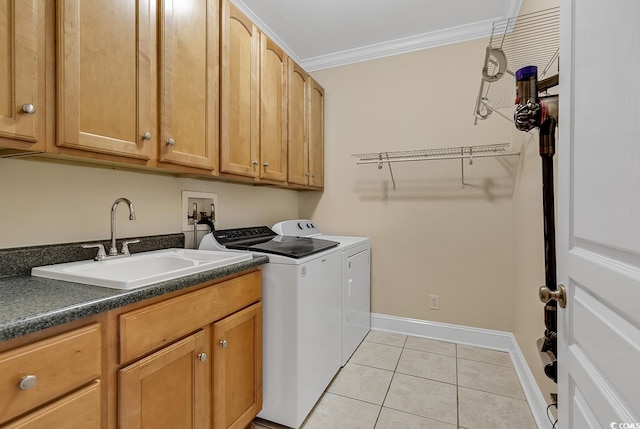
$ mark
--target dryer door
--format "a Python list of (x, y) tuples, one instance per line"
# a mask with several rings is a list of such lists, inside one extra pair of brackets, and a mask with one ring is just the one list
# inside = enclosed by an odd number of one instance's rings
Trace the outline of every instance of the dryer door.
[(346, 257), (344, 262), (343, 281), (343, 292), (342, 351), (342, 365), (344, 366), (353, 353), (367, 334), (370, 328), (370, 248), (363, 251)]

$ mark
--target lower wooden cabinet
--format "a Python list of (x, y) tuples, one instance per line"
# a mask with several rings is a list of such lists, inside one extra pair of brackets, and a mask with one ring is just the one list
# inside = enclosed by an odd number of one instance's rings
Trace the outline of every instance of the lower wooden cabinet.
[[(69, 394), (101, 377), (103, 363), (101, 357), (102, 342), (101, 337), (101, 327), (99, 323), (92, 324), (43, 339), (0, 353), (0, 427), (4, 428), (2, 423), (34, 411), (43, 406)], [(54, 408), (49, 407), (32, 418), (26, 418), (24, 422), (43, 421), (55, 421), (61, 416), (67, 415), (67, 410), (77, 408), (78, 400), (64, 402)], [(19, 427), (36, 427), (28, 425), (21, 420)], [(100, 414), (99, 405), (95, 412)], [(96, 394), (101, 394), (96, 387)]]
[(210, 365), (208, 359), (207, 331), (200, 331), (120, 370), (119, 377), (119, 425), (120, 429), (165, 428), (185, 428), (201, 429), (207, 428), (207, 404), (209, 400), (208, 383)]
[(262, 409), (262, 304), (258, 303), (213, 324), (213, 429), (244, 429)]
[(227, 279), (195, 286), (189, 291), (172, 293), (168, 298), (158, 297), (70, 323), (6, 342), (0, 342), (0, 429), (131, 429), (185, 428), (202, 429), (244, 429), (262, 408), (262, 328), (261, 271), (258, 267)]

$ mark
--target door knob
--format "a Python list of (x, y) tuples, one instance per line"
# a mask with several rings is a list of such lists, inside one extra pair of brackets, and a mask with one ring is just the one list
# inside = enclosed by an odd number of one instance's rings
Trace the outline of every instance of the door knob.
[(556, 291), (552, 291), (545, 286), (541, 286), (539, 290), (539, 297), (542, 303), (546, 303), (551, 300), (556, 300), (561, 308), (565, 308), (567, 300), (566, 289), (561, 283)]

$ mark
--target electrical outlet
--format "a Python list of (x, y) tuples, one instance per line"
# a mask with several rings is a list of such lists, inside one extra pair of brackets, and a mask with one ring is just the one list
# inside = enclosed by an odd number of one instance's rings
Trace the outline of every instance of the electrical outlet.
[(439, 295), (430, 295), (430, 309), (437, 310), (441, 309), (440, 308), (440, 299)]

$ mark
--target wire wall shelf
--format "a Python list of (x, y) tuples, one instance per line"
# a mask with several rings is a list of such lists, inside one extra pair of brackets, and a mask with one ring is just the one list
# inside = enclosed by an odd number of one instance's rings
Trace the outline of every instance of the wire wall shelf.
[[(520, 153), (506, 152), (510, 147), (509, 143), (416, 150), (378, 152), (351, 154), (358, 159), (355, 164), (362, 165), (370, 165), (377, 170), (386, 170), (394, 190), (412, 188), (418, 188), (422, 184), (441, 186), (445, 184), (450, 185), (455, 181), (458, 187), (472, 186), (485, 181), (491, 176), (496, 176), (489, 171), (491, 166), (486, 163), (479, 166), (477, 161), (485, 158), (508, 157), (518, 157)], [(430, 177), (423, 177), (424, 166), (415, 167), (416, 163), (427, 161), (444, 161), (446, 160), (453, 161), (454, 164), (448, 163), (437, 168), (429, 168), (434, 174)], [(514, 166), (507, 166), (503, 162), (501, 171), (505, 169), (510, 178)], [(411, 164), (413, 165), (400, 169), (392, 167), (394, 163)], [(456, 160), (459, 160), (457, 173), (452, 172)], [(477, 168), (471, 171), (475, 159)], [(368, 180), (370, 186), (377, 181)], [(386, 163), (387, 169), (384, 168)]]
[(526, 66), (537, 66), (539, 80), (552, 77), (558, 74), (560, 8), (557, 7), (494, 22), (485, 57), (479, 91), (476, 101), (475, 110), (475, 124), (480, 119), (486, 119), (494, 112), (513, 122), (512, 118), (497, 110), (501, 108), (512, 107), (516, 96), (515, 72), (519, 69)]

